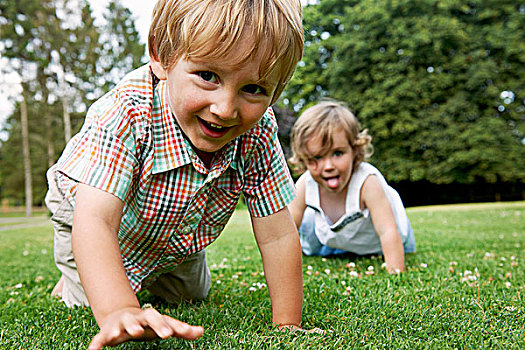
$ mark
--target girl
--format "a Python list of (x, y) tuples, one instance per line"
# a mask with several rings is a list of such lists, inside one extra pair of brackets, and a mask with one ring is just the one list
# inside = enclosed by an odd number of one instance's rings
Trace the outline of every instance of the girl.
[(305, 255), (315, 255), (326, 256), (350, 252), (358, 255), (383, 254), (389, 272), (396, 273), (404, 270), (404, 253), (416, 251), (415, 240), (413, 231), (398, 193), (388, 185), (379, 170), (365, 161), (372, 153), (371, 139), (366, 130), (360, 133), (360, 125), (356, 118), (343, 104), (333, 101), (324, 101), (306, 110), (298, 119), (292, 131), (291, 138), (293, 155), (290, 161), (297, 171), (306, 171), (296, 183), (297, 196), (289, 207), (299, 231), (302, 250)]

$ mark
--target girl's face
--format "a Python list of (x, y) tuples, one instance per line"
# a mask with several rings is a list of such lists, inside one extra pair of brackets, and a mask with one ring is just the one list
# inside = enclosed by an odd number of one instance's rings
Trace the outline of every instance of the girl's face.
[(321, 137), (314, 137), (305, 144), (308, 152), (311, 156), (306, 165), (315, 181), (323, 188), (330, 192), (337, 193), (345, 191), (349, 183), (352, 173), (354, 157), (354, 153), (344, 130), (338, 130), (332, 136), (332, 147), (325, 153), (321, 155), (322, 143)]

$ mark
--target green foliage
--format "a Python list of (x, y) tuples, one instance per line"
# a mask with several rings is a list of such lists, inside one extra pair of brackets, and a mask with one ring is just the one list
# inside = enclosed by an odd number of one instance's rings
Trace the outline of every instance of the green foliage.
[[(303, 334), (280, 334), (270, 330), (271, 308), (260, 257), (251, 229), (247, 210), (236, 211), (225, 231), (207, 250), (207, 259), (212, 275), (212, 286), (209, 297), (201, 304), (168, 305), (145, 292), (139, 294), (140, 303), (149, 303), (162, 312), (190, 323), (202, 325), (205, 330), (204, 336), (193, 343), (175, 339), (144, 343), (121, 344), (117, 349), (412, 349), (476, 349), (483, 348), (506, 349), (521, 349), (525, 347), (525, 325), (523, 295), (525, 284), (525, 220), (525, 202), (514, 203), (412, 208), (407, 211), (416, 233), (418, 252), (407, 256), (405, 274), (389, 275), (382, 267), (382, 260), (378, 258), (333, 258), (303, 257), (304, 285), (303, 327), (309, 329), (316, 327), (333, 332), (322, 336)], [(89, 309), (83, 308), (68, 309), (49, 295), (59, 275), (52, 258), (52, 227), (48, 224), (41, 227), (0, 230), (0, 349), (74, 349), (85, 348), (98, 329)]]
[(322, 0), (320, 4), (306, 7), (304, 13), (306, 44), (304, 57), (283, 97), (298, 111), (326, 96), (346, 102), (356, 114), (365, 128), (369, 128), (376, 151), (372, 161), (392, 182), (425, 180), (433, 183), (522, 182), (525, 177), (525, 87), (523, 77), (525, 73), (525, 19), (523, 5), (509, 0), (446, 1), (426, 0), (419, 1), (365, 0), (358, 1)]
[[(19, 108), (17, 108), (12, 116), (7, 120), (6, 125), (10, 128), (9, 138), (1, 144), (0, 152), (2, 165), (0, 169), (3, 179), (0, 183), (2, 189), (0, 198), (7, 198), (11, 200), (11, 205), (15, 205), (19, 206), (24, 205), (24, 172), (23, 163), (21, 158), (22, 152), (22, 143)], [(33, 198), (34, 203), (42, 203), (47, 190), (47, 182), (45, 176), (45, 172), (48, 166), (46, 144), (46, 127), (41, 115), (42, 107), (51, 113), (55, 113), (60, 116), (61, 110), (61, 106), (56, 104), (43, 106), (39, 101), (34, 101), (28, 93), (29, 98), (27, 102), (28, 115), (29, 143), (32, 166)], [(63, 137), (53, 136), (53, 144), (55, 149), (59, 149), (64, 146), (64, 141)], [(58, 124), (52, 129), (53, 135), (57, 135), (60, 130), (57, 126), (62, 125), (60, 119), (54, 121)]]
[[(57, 159), (65, 145), (64, 107), (70, 112), (72, 134), (79, 130), (89, 105), (112, 87), (128, 72), (141, 65), (144, 54), (144, 45), (140, 43), (130, 11), (117, 0), (109, 1), (105, 22), (96, 25), (91, 8), (86, 0), (65, 1), (51, 0), (42, 1), (22, 0), (16, 1), (0, 2), (0, 50), (2, 55), (9, 59), (8, 67), (21, 76), (28, 113), (29, 141), (33, 180), (33, 202), (41, 206), (47, 187), (44, 173)], [(6, 141), (0, 141), (0, 198), (9, 198), (13, 203), (23, 204), (24, 184), (20, 122), (20, 107), (17, 103), (14, 111), (2, 128), (9, 135)]]

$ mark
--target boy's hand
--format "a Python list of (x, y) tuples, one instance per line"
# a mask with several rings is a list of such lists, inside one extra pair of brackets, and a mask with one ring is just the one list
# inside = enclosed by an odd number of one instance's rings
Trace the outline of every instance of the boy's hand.
[(144, 309), (134, 308), (128, 308), (111, 313), (105, 320), (99, 332), (92, 340), (87, 350), (96, 350), (101, 349), (105, 346), (114, 346), (130, 340), (146, 341), (160, 338), (165, 339), (172, 337), (183, 338), (181, 339), (192, 340), (202, 337), (204, 331), (202, 327), (198, 326), (192, 326), (168, 316), (161, 314), (153, 308)]

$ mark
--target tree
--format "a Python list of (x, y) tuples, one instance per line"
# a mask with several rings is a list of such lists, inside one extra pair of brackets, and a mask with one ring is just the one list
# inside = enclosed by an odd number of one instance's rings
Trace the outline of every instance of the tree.
[(26, 216), (31, 216), (32, 212), (32, 203), (33, 197), (32, 186), (31, 163), (30, 159), (29, 142), (28, 129), (27, 112), (27, 108), (25, 98), (25, 93), (26, 92), (22, 91), (22, 98), (20, 106), (21, 125), (23, 162), (24, 170), (25, 198)]
[[(138, 42), (138, 35), (130, 12), (116, 0), (109, 2), (105, 23), (99, 25), (95, 24), (91, 9), (86, 0), (20, 0), (0, 3), (0, 48), (2, 55), (9, 58), (9, 65), (21, 78), (27, 103), (28, 127), (34, 191), (34, 201), (40, 205), (46, 190), (45, 171), (58, 159), (55, 150), (61, 150), (72, 133), (79, 129), (88, 106), (115, 84), (122, 74), (140, 65), (144, 52), (144, 45)], [(0, 173), (2, 195), (19, 201), (24, 185), (20, 182), (21, 165), (13, 155), (21, 154), (20, 125), (19, 119), (14, 117), (20, 108), (19, 104), (3, 129), (9, 133), (9, 138), (0, 144), (0, 158), (2, 162)]]
[(106, 13), (104, 16), (106, 22), (102, 28), (101, 37), (101, 45), (102, 51), (100, 55), (100, 60), (97, 62), (99, 69), (103, 69), (105, 84), (98, 87), (103, 91), (107, 91), (115, 85), (126, 74), (134, 67), (140, 66), (144, 59), (145, 45), (140, 43), (138, 30), (136, 30), (132, 15), (129, 9), (123, 6), (119, 0), (111, 0), (108, 5)]
[(525, 69), (525, 19), (523, 7), (513, 1), (477, 0), (466, 3), (458, 0), (444, 2), (435, 0), (412, 1), (408, 0), (364, 0), (358, 1), (324, 0), (318, 5), (305, 7), (306, 46), (303, 59), (282, 98), (298, 111), (324, 97), (330, 97), (346, 102), (359, 118), (363, 126), (370, 129), (376, 151), (373, 160), (390, 181), (426, 181), (437, 184), (466, 183), (522, 182), (525, 177), (525, 104), (524, 77)]

